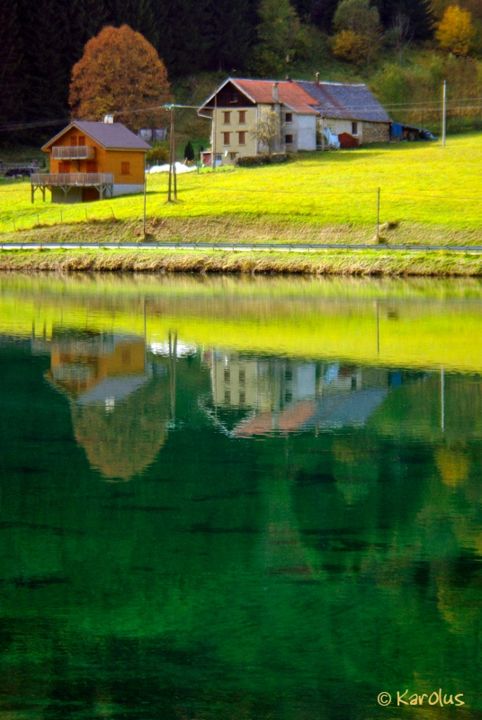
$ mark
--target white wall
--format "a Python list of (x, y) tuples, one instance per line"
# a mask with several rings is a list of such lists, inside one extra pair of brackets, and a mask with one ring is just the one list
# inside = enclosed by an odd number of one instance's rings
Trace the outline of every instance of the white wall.
[(312, 115), (297, 115), (296, 117), (297, 149), (299, 150), (312, 151), (316, 151), (316, 116)]

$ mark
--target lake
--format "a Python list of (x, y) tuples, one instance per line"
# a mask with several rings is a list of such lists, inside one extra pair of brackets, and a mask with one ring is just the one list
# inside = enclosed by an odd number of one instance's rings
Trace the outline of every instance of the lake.
[(392, 720), (400, 717), (473, 719), (481, 717), (482, 489), (482, 282), (167, 277), (33, 276), (9, 274), (0, 277), (0, 440), (0, 639), (1, 651), (0, 720)]

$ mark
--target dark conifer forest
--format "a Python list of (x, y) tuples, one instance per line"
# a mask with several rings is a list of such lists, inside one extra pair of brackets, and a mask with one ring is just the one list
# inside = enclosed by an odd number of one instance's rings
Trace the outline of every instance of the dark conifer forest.
[[(350, 72), (366, 77), (376, 68), (381, 75), (379, 83), (389, 100), (402, 92), (403, 81), (395, 93), (389, 69), (374, 65), (376, 59), (391, 53), (391, 61), (403, 64), (405, 47), (432, 47), (437, 53), (436, 24), (449, 3), (442, 0), (298, 0), (151, 0), (1, 0), (0, 9), (0, 129), (12, 131), (27, 124), (32, 128), (62, 121), (69, 115), (68, 96), (72, 66), (81, 58), (85, 43), (106, 25), (120, 26), (125, 23), (143, 34), (156, 49), (167, 68), (171, 84), (181, 78), (207, 72), (270, 77), (319, 70), (324, 75), (323, 56), (329, 62), (345, 63)], [(335, 35), (341, 30), (344, 43), (358, 32), (365, 35), (365, 46), (359, 42), (355, 47), (367, 47), (359, 58), (341, 42), (334, 44)], [(477, 2), (466, 0), (460, 4), (470, 9), (478, 32)]]

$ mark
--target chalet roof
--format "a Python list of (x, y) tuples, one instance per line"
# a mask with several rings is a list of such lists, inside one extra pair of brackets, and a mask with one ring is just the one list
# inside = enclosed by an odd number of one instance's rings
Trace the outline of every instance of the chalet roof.
[(350, 84), (323, 82), (297, 81), (297, 83), (306, 93), (310, 95), (318, 113), (329, 118), (367, 121), (389, 123), (390, 117), (365, 84)]
[(74, 127), (107, 149), (126, 150), (141, 150), (146, 151), (150, 149), (150, 145), (143, 140), (121, 123), (107, 123), (96, 121), (73, 120), (72, 122), (47, 142), (41, 149), (46, 150), (59, 138), (72, 128)]
[(271, 80), (235, 79), (230, 81), (255, 102), (261, 104), (273, 104), (273, 85), (277, 82), (280, 102), (299, 114), (307, 114), (314, 115), (318, 113), (313, 107), (317, 102), (295, 81), (287, 80), (277, 81)]

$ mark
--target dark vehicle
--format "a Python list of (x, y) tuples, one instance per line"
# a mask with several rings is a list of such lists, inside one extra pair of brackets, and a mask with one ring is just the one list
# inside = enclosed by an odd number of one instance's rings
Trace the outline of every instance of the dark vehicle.
[(425, 129), (421, 129), (419, 134), (419, 138), (422, 140), (433, 141), (437, 140), (437, 137), (430, 131)]
[(24, 167), (9, 168), (5, 173), (5, 177), (30, 177), (32, 173), (39, 169), (31, 166), (22, 166)]

